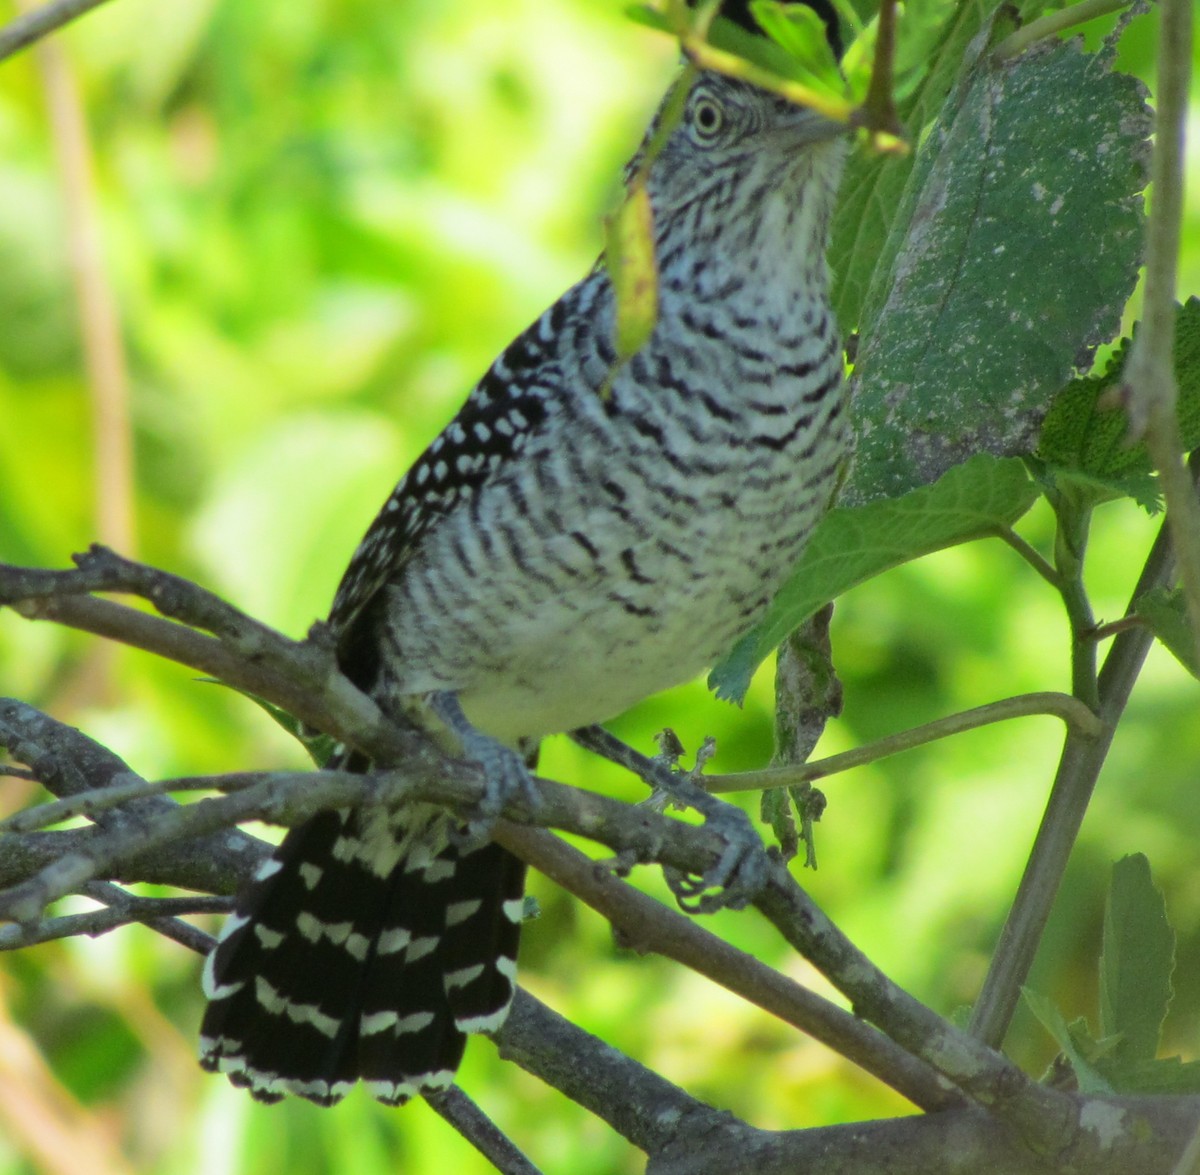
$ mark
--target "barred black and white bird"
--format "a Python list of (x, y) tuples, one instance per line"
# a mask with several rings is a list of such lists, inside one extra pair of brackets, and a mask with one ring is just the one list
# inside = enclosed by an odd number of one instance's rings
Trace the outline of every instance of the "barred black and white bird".
[[(703, 672), (759, 618), (827, 505), (849, 446), (840, 344), (827, 297), (826, 241), (842, 154), (837, 125), (746, 83), (702, 71), (690, 81), (683, 113), (648, 170), (661, 300), (651, 339), (620, 366), (613, 344), (614, 297), (608, 273), (599, 265), (508, 347), (388, 499), (345, 572), (330, 615), (344, 672), (385, 706), (459, 738), (459, 748), (491, 768), (511, 766), (516, 748), (617, 715), (644, 697)], [(397, 814), (369, 809), (326, 813), (290, 833), (241, 898), (206, 966), (201, 1062), (267, 1102), (291, 1093), (326, 1105), (361, 1081), (380, 1100), (394, 1105), (451, 1083), (469, 1033), (495, 1031), (505, 1018), (513, 991), (525, 867), (493, 842), (456, 836), (449, 816), (433, 806), (413, 806)]]

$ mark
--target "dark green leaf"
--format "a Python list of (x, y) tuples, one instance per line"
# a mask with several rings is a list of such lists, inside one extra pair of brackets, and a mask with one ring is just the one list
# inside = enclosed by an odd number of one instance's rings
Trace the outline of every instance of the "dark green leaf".
[(1119, 1064), (1153, 1060), (1157, 1051), (1161, 1029), (1172, 994), (1170, 978), (1173, 969), (1175, 936), (1167, 920), (1164, 899), (1152, 882), (1148, 860), (1141, 854), (1132, 854), (1114, 864), (1104, 923), (1104, 941), (1100, 967), (1100, 1021), (1102, 1034), (1120, 1036), (1112, 1058)]
[[(1132, 345), (1131, 339), (1123, 339), (1100, 374), (1070, 381), (1056, 396), (1043, 422), (1037, 455), (1051, 467), (1050, 473), (1065, 469), (1093, 479), (1096, 498), (1118, 495), (1132, 496), (1144, 505), (1158, 501), (1151, 477), (1151, 463), (1144, 443), (1127, 444), (1127, 420), (1114, 395), (1121, 383)], [(1174, 365), (1179, 392), (1178, 411), (1184, 449), (1189, 450), (1200, 444), (1200, 300), (1194, 297), (1178, 309), (1175, 330)]]
[(1097, 1068), (1105, 1071), (1105, 1076), (1109, 1076), (1107, 1070), (1114, 1069), (1109, 1082), (1114, 1089), (1123, 1093), (1154, 1094), (1194, 1094), (1200, 1092), (1200, 1061), (1184, 1062), (1177, 1057), (1137, 1062), (1114, 1067), (1105, 1059), (1098, 1063)]
[[(889, 243), (894, 217), (914, 164), (914, 156), (879, 155), (860, 151), (853, 154), (848, 162), (833, 227), (830, 257), (833, 274), (833, 303), (839, 323), (846, 333), (859, 327), (862, 304), (877, 268), (886, 267), (899, 244), (899, 237)], [(980, 3), (955, 4), (949, 0), (916, 0), (906, 5), (904, 20), (900, 22), (897, 63), (898, 114), (911, 143), (918, 143), (925, 128), (933, 121), (963, 64), (965, 50), (982, 26), (986, 8)], [(851, 65), (857, 46), (850, 46), (845, 64)]]
[(1142, 198), (1150, 123), (1139, 82), (1111, 71), (1106, 60), (1069, 43), (1035, 51), (999, 66), (982, 57), (919, 147), (885, 255), (873, 278), (860, 315), (861, 340), (855, 370), (858, 457), (850, 491), (856, 499), (890, 495), (929, 481), (971, 452), (1029, 453), (1051, 399), (1093, 347), (1112, 337), (1136, 278), (1142, 242)]
[(834, 509), (819, 525), (800, 560), (763, 619), (713, 671), (708, 683), (722, 697), (736, 700), (743, 697), (755, 669), (789, 633), (830, 600), (876, 574), (922, 555), (994, 533), (998, 528), (1011, 526), (1032, 504), (1039, 494), (1020, 459), (996, 459), (983, 453), (944, 474), (935, 484), (918, 488), (898, 498)]

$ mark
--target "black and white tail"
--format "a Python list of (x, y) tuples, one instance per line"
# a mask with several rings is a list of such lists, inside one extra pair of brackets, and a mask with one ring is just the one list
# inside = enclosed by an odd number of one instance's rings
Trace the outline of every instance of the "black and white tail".
[(204, 967), (204, 989), (209, 1001), (199, 1040), (203, 1067), (225, 1073), (259, 1100), (273, 1102), (290, 1093), (327, 1106), (337, 1101), (359, 1080), (377, 1100), (394, 1105), (450, 1086), (465, 1046), (465, 1034), (494, 1031), (503, 1023), (512, 999), (523, 901), (524, 863), (491, 842), (461, 848), (451, 841), (449, 817), (436, 808), (408, 808), (399, 818), (371, 808), (322, 813), (289, 834), (240, 897)]

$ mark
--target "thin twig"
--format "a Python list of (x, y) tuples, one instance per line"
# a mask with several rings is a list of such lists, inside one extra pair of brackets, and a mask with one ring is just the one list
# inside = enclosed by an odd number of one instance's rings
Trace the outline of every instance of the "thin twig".
[(397, 801), (413, 776), (403, 776), (394, 782), (388, 777), (366, 777), (346, 772), (280, 773), (236, 794), (175, 807), (149, 825), (122, 826), (96, 834), (80, 852), (59, 859), (24, 882), (0, 894), (0, 917), (23, 923), (34, 922), (49, 903), (76, 890), (86, 882), (104, 875), (119, 862), (133, 860), (141, 853), (231, 827), (244, 820), (257, 819), (290, 825), (300, 823), (322, 810), (356, 805), (379, 795), (378, 786), (395, 787)]
[(992, 58), (998, 62), (1012, 59), (1042, 40), (1047, 39), (1085, 22), (1128, 7), (1130, 0), (1082, 0), (1082, 2), (1048, 13), (1026, 24), (1001, 41), (992, 51)]
[[(387, 722), (376, 704), (339, 673), (325, 630), (317, 625), (306, 642), (290, 640), (189, 581), (94, 547), (81, 558), (79, 570), (53, 571), (0, 564), (0, 605), (9, 604), (28, 618), (51, 620), (169, 658), (273, 703), (299, 719), (366, 753), (377, 763), (402, 762), (422, 753), (420, 736), (407, 737), (396, 724)], [(181, 623), (169, 622), (132, 608), (87, 595), (94, 590), (138, 594)], [(216, 638), (194, 631), (194, 627), (219, 634)]]
[(432, 1109), (450, 1125), (503, 1175), (540, 1175), (539, 1171), (528, 1159), (459, 1086), (451, 1086), (440, 1093), (426, 1095), (426, 1100)]
[[(41, 784), (58, 797), (69, 796), (141, 780), (120, 757), (72, 727), (60, 723), (27, 704), (0, 697), (0, 747), (30, 766)], [(230, 827), (184, 843), (173, 842), (167, 849), (144, 851), (116, 866), (122, 880), (147, 880), (213, 893), (230, 893), (254, 871), (268, 847), (252, 836)], [(0, 856), (0, 872), (6, 886), (28, 879), (34, 872), (67, 855), (87, 854), (99, 832), (94, 827), (64, 831), (5, 835)], [(135, 835), (171, 815), (179, 806), (168, 797), (151, 795), (130, 799), (120, 807), (95, 812), (95, 821), (105, 833), (123, 828)]]
[(215, 944), (215, 938), (188, 922), (183, 921), (177, 914), (230, 913), (234, 906), (234, 897), (166, 899), (140, 898), (109, 882), (94, 881), (86, 884), (81, 891), (86, 896), (123, 912), (134, 914), (138, 923), (202, 955), (207, 955)]
[(565, 1019), (522, 989), (517, 990), (509, 1016), (495, 1039), (502, 1058), (510, 1060), (601, 1118), (622, 1136), (647, 1153), (654, 1154), (691, 1129), (701, 1137), (731, 1122), (731, 1116), (705, 1105), (669, 1081)]
[(1178, 389), (1174, 368), (1175, 299), (1183, 211), (1186, 129), (1192, 46), (1192, 0), (1162, 0), (1158, 58), (1156, 128), (1151, 180), (1154, 197), (1147, 226), (1145, 287), (1141, 323), (1126, 370), (1123, 392), (1133, 438), (1143, 436), (1159, 477), (1197, 653), (1200, 658), (1200, 506), (1185, 470), (1177, 411)]
[(203, 897), (171, 899), (144, 899), (125, 894), (124, 900), (114, 899), (102, 908), (78, 914), (56, 917), (25, 925), (10, 923), (0, 927), (0, 951), (19, 949), (53, 940), (84, 935), (95, 937), (134, 923), (145, 923), (160, 932), (179, 941), (190, 930), (198, 935), (203, 933), (176, 920), (179, 914), (228, 913), (232, 906), (231, 898)]
[(118, 592), (136, 595), (150, 602), (162, 615), (210, 633), (249, 658), (291, 642), (286, 637), (198, 585), (179, 576), (124, 557), (100, 544), (92, 544), (86, 551), (72, 556), (77, 568), (57, 571), (0, 564), (0, 601), (14, 606), (23, 601), (49, 597), (70, 597), (99, 592)]
[(816, 905), (782, 864), (773, 866), (768, 884), (754, 903), (789, 942), (851, 1000), (856, 1013), (872, 1023), (966, 1094), (971, 1100), (988, 1109), (1017, 1132), (1037, 1155), (1053, 1155), (1070, 1143), (1077, 1129), (1077, 1109), (1066, 1095), (1043, 1086), (1022, 1072), (1014, 1063), (958, 1029), (898, 987), (872, 963)]
[[(1098, 680), (1102, 733), (1091, 739), (1069, 733), (1032, 851), (971, 1018), (970, 1032), (997, 1049), (1006, 1036), (1069, 858), (1118, 723), (1154, 637), (1148, 627), (1140, 626), (1116, 634)], [(1173, 581), (1173, 562), (1169, 528), (1164, 524), (1153, 546), (1131, 598), (1128, 611), (1133, 611), (1143, 594)]]
[(864, 124), (870, 131), (898, 137), (904, 132), (896, 110), (894, 95), (894, 66), (896, 42), (896, 0), (882, 0), (879, 7), (875, 51), (868, 91), (863, 104)]
[(611, 871), (556, 837), (542, 831), (504, 822), (495, 831), (495, 839), (603, 915), (616, 928), (625, 944), (640, 953), (652, 952), (676, 961), (817, 1039), (893, 1088), (926, 1111), (946, 1110), (963, 1100), (921, 1063), (863, 1021), (791, 980), (613, 875)]
[(52, 0), (40, 8), (21, 15), (0, 29), (0, 62), (25, 48), (105, 2), (105, 0)]
[(1100, 732), (1100, 723), (1095, 714), (1076, 698), (1059, 692), (1037, 692), (1005, 699), (968, 710), (875, 741), (865, 746), (803, 764), (730, 774), (706, 776), (699, 780), (707, 790), (718, 793), (795, 786), (868, 764), (882, 758), (944, 738), (995, 723), (1021, 717), (1047, 715), (1061, 719), (1069, 729), (1084, 737), (1093, 737)]
[(1048, 583), (1057, 591), (1061, 591), (1062, 586), (1061, 577), (1054, 567), (1029, 543), (1010, 527), (997, 527), (994, 532), (995, 536), (1012, 548)]
[(240, 790), (262, 781), (265, 773), (241, 773), (221, 776), (181, 778), (150, 782), (136, 777), (127, 782), (89, 790), (18, 812), (0, 822), (0, 834), (22, 834), (49, 827), (81, 816), (93, 819), (101, 813), (124, 805), (130, 801), (180, 791), (213, 790), (225, 792)]

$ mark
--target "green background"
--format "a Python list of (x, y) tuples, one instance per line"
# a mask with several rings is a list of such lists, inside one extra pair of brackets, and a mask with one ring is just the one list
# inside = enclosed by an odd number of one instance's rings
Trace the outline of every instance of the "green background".
[[(592, 263), (622, 165), (672, 71), (673, 47), (600, 0), (441, 1), (113, 0), (62, 38), (90, 136), (104, 275), (115, 296), (129, 376), (134, 490), (126, 552), (192, 577), (296, 637), (323, 612), (356, 541), (400, 473), (434, 435), (496, 352)], [(197, 957), (136, 928), (100, 940), (56, 943), (0, 959), (0, 1172), (478, 1171), (485, 1165), (422, 1104), (389, 1111), (356, 1094), (332, 1112), (295, 1102), (264, 1109), (192, 1061), (201, 1004)], [(1056, 757), (1060, 730), (1045, 717), (965, 736), (827, 781), (830, 808), (817, 833), (821, 869), (803, 879), (818, 901), (895, 980), (946, 1014), (973, 999), (1036, 825)], [(115, 481), (97, 490), (93, 387), (85, 376), (68, 243), (72, 225), (37, 53), (0, 64), (0, 560), (53, 566), (101, 536), (96, 500), (121, 503)], [(600, 918), (535, 877), (542, 916), (525, 931), (521, 981), (549, 1004), (699, 1096), (770, 1129), (904, 1113), (905, 1104), (826, 1050), (673, 964), (619, 952)], [(1067, 637), (1057, 598), (1013, 552), (993, 541), (939, 554), (855, 589), (838, 604), (832, 637), (847, 704), (817, 751), (826, 755), (955, 710), (1026, 690), (1068, 688)], [(1197, 1056), (1200, 1000), (1200, 716), (1196, 683), (1156, 648), (1118, 736), (1031, 982), (1071, 1016), (1097, 1011), (1096, 958), (1109, 864), (1129, 852), (1147, 852), (1181, 940), (1167, 1050)], [(30, 700), (112, 746), (148, 777), (302, 764), (300, 755), (256, 708), (180, 668), (0, 613), (0, 691)], [(640, 1170), (640, 1157), (599, 1123), (474, 1041), (461, 1083), (545, 1170), (585, 1173)], [(706, 734), (717, 736), (716, 772), (763, 766), (771, 755), (770, 666), (765, 666), (740, 711), (694, 684), (648, 701), (614, 727), (642, 748), (668, 723), (693, 750)], [(1100, 509), (1088, 567), (1097, 615), (1118, 617), (1157, 525), (1125, 501)], [(753, 913), (715, 917), (706, 924), (802, 981), (823, 984)], [(634, 799), (640, 789), (556, 738), (541, 761), (545, 773)], [(1037, 1073), (1053, 1054), (1053, 1042), (1023, 1009), (1009, 1050)], [(1151, 80), (1154, 19), (1140, 18), (1123, 42), (1123, 65)], [(1180, 293), (1200, 291), (1200, 216), (1194, 183)], [(1048, 512), (1036, 508), (1019, 530), (1044, 548), (1052, 531)], [(36, 798), (28, 785), (9, 779), (0, 792), (4, 813)], [(661, 894), (659, 877), (641, 870), (635, 879)]]

